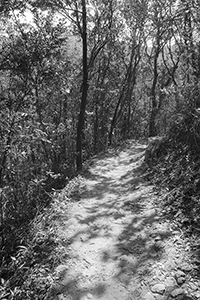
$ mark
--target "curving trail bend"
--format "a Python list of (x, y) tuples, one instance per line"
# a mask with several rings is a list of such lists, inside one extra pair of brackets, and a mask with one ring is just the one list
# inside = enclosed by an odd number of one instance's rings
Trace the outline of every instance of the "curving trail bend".
[(65, 300), (154, 300), (177, 299), (183, 294), (175, 279), (175, 273), (185, 260), (185, 252), (181, 250), (185, 248), (176, 231), (176, 238), (179, 242), (177, 247), (174, 242), (174, 233), (168, 222), (163, 220), (159, 210), (154, 201), (158, 196), (153, 192), (153, 187), (142, 179), (141, 165), (143, 161), (143, 157), (146, 146), (134, 142), (117, 152), (112, 151), (94, 158), (92, 165), (88, 169), (80, 199), (69, 205), (65, 218), (62, 222), (62, 230), (66, 238), (71, 243), (66, 245), (66, 262), (57, 268), (58, 278), (58, 287), (54, 289), (52, 299)]

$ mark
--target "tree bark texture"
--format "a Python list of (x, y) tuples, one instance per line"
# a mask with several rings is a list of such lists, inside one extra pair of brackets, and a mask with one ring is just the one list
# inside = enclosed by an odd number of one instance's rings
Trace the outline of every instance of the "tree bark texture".
[(86, 11), (86, 4), (85, 0), (82, 0), (82, 54), (83, 70), (82, 91), (81, 100), (80, 111), (78, 119), (77, 129), (76, 150), (76, 161), (77, 171), (80, 171), (82, 168), (82, 138), (84, 126), (84, 121), (86, 106), (87, 99), (88, 83), (88, 74), (87, 53), (87, 25), (86, 20), (87, 16)]
[(150, 95), (152, 108), (151, 108), (149, 124), (149, 137), (151, 137), (156, 136), (157, 132), (155, 123), (157, 114), (158, 114), (158, 107), (156, 99), (156, 88), (158, 80), (158, 65), (157, 65), (159, 53), (160, 53), (160, 49), (158, 45), (158, 47), (154, 57), (153, 72), (153, 81)]

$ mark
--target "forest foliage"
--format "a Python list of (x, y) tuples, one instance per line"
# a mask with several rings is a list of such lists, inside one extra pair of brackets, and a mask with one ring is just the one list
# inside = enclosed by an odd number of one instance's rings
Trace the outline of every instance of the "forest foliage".
[[(199, 162), (198, 152), (200, 140), (199, 122), (200, 92), (199, 80), (200, 76), (200, 0), (185, 1), (181, 0), (130, 0), (124, 1), (114, 0), (106, 1), (92, 0), (10, 1), (1, 1), (0, 12), (0, 137), (0, 263), (4, 272), (0, 276), (6, 280), (11, 275), (5, 271), (17, 249), (26, 243), (26, 230), (29, 223), (50, 201), (50, 195), (53, 190), (64, 187), (67, 182), (81, 170), (83, 162), (93, 155), (104, 150), (110, 145), (115, 145), (128, 138), (146, 138), (158, 135), (167, 137), (158, 157), (162, 157), (167, 167), (165, 175), (171, 176), (171, 184), (177, 185), (182, 180), (192, 184), (187, 192), (188, 197), (193, 199), (192, 188), (198, 196), (198, 172), (196, 168)], [(199, 221), (199, 209), (194, 214)], [(194, 206), (199, 199), (195, 195)], [(184, 164), (187, 171), (182, 172)], [(179, 164), (179, 168), (175, 168), (175, 164)]]
[(170, 129), (166, 136), (152, 141), (146, 153), (146, 161), (149, 167), (146, 174), (147, 178), (153, 181), (157, 185), (158, 190), (165, 191), (162, 201), (166, 214), (177, 221), (175, 222), (184, 227), (188, 234), (199, 235), (200, 229), (199, 225), (200, 219), (200, 203), (199, 199), (200, 189), (200, 180), (199, 176), (200, 158), (199, 152), (200, 140), (200, 131), (199, 110), (195, 110), (191, 111), (184, 111), (177, 121)]

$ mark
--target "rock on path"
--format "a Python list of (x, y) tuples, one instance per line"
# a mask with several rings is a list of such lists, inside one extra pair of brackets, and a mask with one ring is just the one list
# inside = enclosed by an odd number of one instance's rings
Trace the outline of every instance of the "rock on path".
[[(52, 288), (49, 299), (66, 300), (153, 300), (180, 299), (192, 299), (183, 295), (194, 293), (194, 289), (189, 289), (189, 275), (192, 269), (187, 263), (184, 248), (180, 239), (178, 244), (174, 243), (173, 232), (169, 223), (161, 219), (159, 209), (154, 202), (157, 196), (153, 193), (153, 187), (142, 180), (140, 167), (143, 161), (145, 146), (137, 143), (132, 143), (125, 149), (117, 153), (112, 152), (96, 158), (89, 170), (89, 174), (85, 180), (84, 190), (82, 191), (80, 200), (69, 204), (65, 217), (62, 221), (62, 233), (66, 240), (70, 241), (70, 245), (66, 244), (66, 261), (57, 268), (58, 278), (57, 282)], [(184, 261), (185, 270), (180, 270), (179, 266), (183, 265)], [(176, 235), (176, 240), (180, 238)]]

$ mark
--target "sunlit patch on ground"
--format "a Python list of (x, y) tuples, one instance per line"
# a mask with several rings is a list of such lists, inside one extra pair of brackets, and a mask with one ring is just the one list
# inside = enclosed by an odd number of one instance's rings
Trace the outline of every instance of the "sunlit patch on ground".
[[(80, 199), (69, 206), (61, 233), (70, 243), (65, 247), (68, 255), (63, 265), (67, 265), (57, 283), (54, 293), (59, 300), (135, 300), (150, 300), (157, 299), (162, 300), (170, 295), (166, 290), (172, 285), (173, 273), (176, 266), (177, 257), (174, 248), (170, 224), (161, 220), (159, 208), (155, 207), (153, 187), (143, 180), (141, 169), (145, 147), (146, 146), (132, 143), (127, 148), (117, 152), (108, 153), (104, 156), (100, 155), (96, 157), (87, 172), (80, 195)], [(179, 253), (179, 262), (183, 259)], [(176, 287), (174, 281), (172, 289)]]

